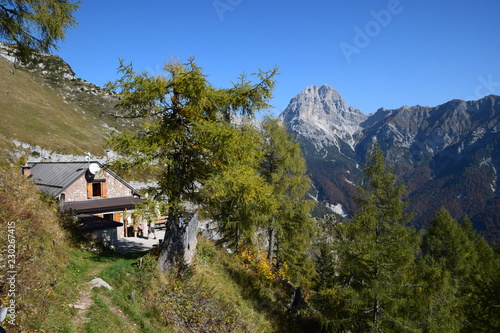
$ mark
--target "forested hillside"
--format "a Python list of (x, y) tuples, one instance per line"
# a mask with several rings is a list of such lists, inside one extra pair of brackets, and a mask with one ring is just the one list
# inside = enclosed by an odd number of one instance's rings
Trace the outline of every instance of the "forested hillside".
[(327, 85), (308, 87), (294, 98), (280, 116), (300, 143), (306, 159), (311, 178), (318, 193), (317, 199), (333, 209), (338, 214), (347, 216), (353, 214), (357, 206), (354, 200), (356, 185), (362, 182), (362, 174), (359, 166), (363, 164), (368, 151), (376, 144), (385, 152), (386, 158), (400, 181), (406, 185), (406, 195), (409, 200), (408, 208), (413, 214), (413, 223), (424, 229), (440, 207), (445, 207), (454, 218), (460, 219), (467, 216), (472, 220), (475, 229), (483, 234), (491, 242), (498, 240), (500, 225), (498, 188), (499, 148), (500, 96), (491, 95), (474, 101), (453, 100), (437, 106), (405, 106), (390, 110), (382, 108), (370, 115), (364, 114), (348, 105), (335, 89)]

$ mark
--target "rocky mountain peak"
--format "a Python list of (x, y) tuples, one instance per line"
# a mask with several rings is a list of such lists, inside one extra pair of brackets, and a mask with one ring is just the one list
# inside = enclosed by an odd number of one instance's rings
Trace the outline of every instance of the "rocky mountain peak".
[(355, 143), (353, 137), (354, 133), (360, 129), (360, 125), (368, 117), (359, 110), (347, 105), (345, 101), (342, 97), (335, 89), (328, 85), (317, 86), (313, 85), (308, 87), (303, 91), (293, 98), (288, 106), (283, 112), (280, 117), (293, 131), (300, 131), (300, 135), (307, 137), (318, 147), (325, 143), (325, 140), (338, 146), (338, 139), (345, 141), (352, 147)]
[(470, 217), (475, 227), (489, 239), (497, 239), (500, 228), (500, 194), (498, 190), (500, 182), (500, 96), (490, 95), (475, 101), (452, 100), (437, 106), (405, 106), (395, 109), (380, 108), (376, 113), (366, 115), (348, 105), (337, 91), (328, 85), (308, 87), (294, 98), (281, 116), (290, 131), (295, 134), (300, 143), (309, 168), (314, 186), (314, 199), (327, 204), (323, 205), (338, 214), (336, 207), (342, 207), (342, 214), (354, 212), (357, 204), (352, 198), (356, 197), (355, 184), (362, 183), (362, 173), (359, 167), (375, 142), (384, 152), (386, 160), (398, 178), (405, 184), (409, 208), (414, 215), (414, 223), (418, 226), (426, 226), (440, 208), (445, 207), (457, 220), (465, 215)]

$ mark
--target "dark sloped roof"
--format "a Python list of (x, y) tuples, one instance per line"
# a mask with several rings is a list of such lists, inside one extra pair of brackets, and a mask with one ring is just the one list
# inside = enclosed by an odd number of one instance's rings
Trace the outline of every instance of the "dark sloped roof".
[(107, 220), (93, 215), (82, 215), (78, 217), (78, 228), (82, 231), (86, 232), (91, 231), (103, 229), (114, 228), (118, 227), (123, 226), (123, 223), (112, 221)]
[(58, 195), (85, 173), (88, 168), (88, 162), (40, 162), (30, 164), (31, 168), (31, 176), (39, 188), (43, 191), (51, 195), (56, 196)]
[(134, 188), (121, 178), (98, 162), (92, 162), (85, 161), (81, 162), (41, 162), (29, 163), (32, 178), (41, 190), (51, 195), (56, 196), (60, 194), (69, 186), (88, 171), (89, 163), (98, 163), (100, 167), (117, 179), (132, 190), (134, 194), (139, 194)]
[(125, 209), (134, 209), (135, 204), (143, 203), (146, 201), (140, 198), (134, 197), (123, 197), (119, 198), (114, 198), (100, 199), (80, 201), (70, 202), (65, 203), (64, 208), (66, 210), (73, 210), (76, 214), (80, 214), (89, 213), (96, 214), (117, 211), (121, 211)]

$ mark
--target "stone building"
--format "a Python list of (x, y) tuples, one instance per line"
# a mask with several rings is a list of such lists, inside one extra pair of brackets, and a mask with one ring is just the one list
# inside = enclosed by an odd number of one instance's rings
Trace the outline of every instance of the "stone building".
[(124, 180), (98, 162), (35, 162), (23, 167), (22, 171), (25, 176), (32, 178), (36, 185), (44, 192), (54, 197), (59, 201), (61, 209), (72, 213), (77, 217), (80, 229), (91, 238), (98, 239), (111, 246), (126, 233), (125, 229), (130, 222), (130, 214), (134, 209), (136, 204), (144, 203), (146, 201), (140, 197), (140, 193)]

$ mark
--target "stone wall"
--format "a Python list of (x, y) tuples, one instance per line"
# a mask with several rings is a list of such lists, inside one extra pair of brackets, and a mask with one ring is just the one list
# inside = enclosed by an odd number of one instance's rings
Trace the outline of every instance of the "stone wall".
[(118, 240), (117, 229), (119, 229), (115, 227), (113, 228), (101, 229), (83, 233), (85, 237), (86, 237), (91, 240), (101, 241), (104, 245), (109, 246), (114, 245), (112, 246), (116, 246)]
[(79, 178), (65, 190), (64, 195), (65, 193), (65, 202), (78, 201), (88, 200), (87, 199), (87, 182), (84, 175), (83, 175)]
[[(113, 176), (104, 170), (100, 170), (98, 174), (95, 177), (95, 179), (105, 179), (107, 184), (107, 198), (129, 197), (133, 195), (132, 190), (123, 183)], [(64, 193), (65, 195), (65, 202), (77, 201), (81, 201), (88, 200), (87, 195), (87, 181), (84, 174), (74, 182), (74, 183), (67, 188)]]

